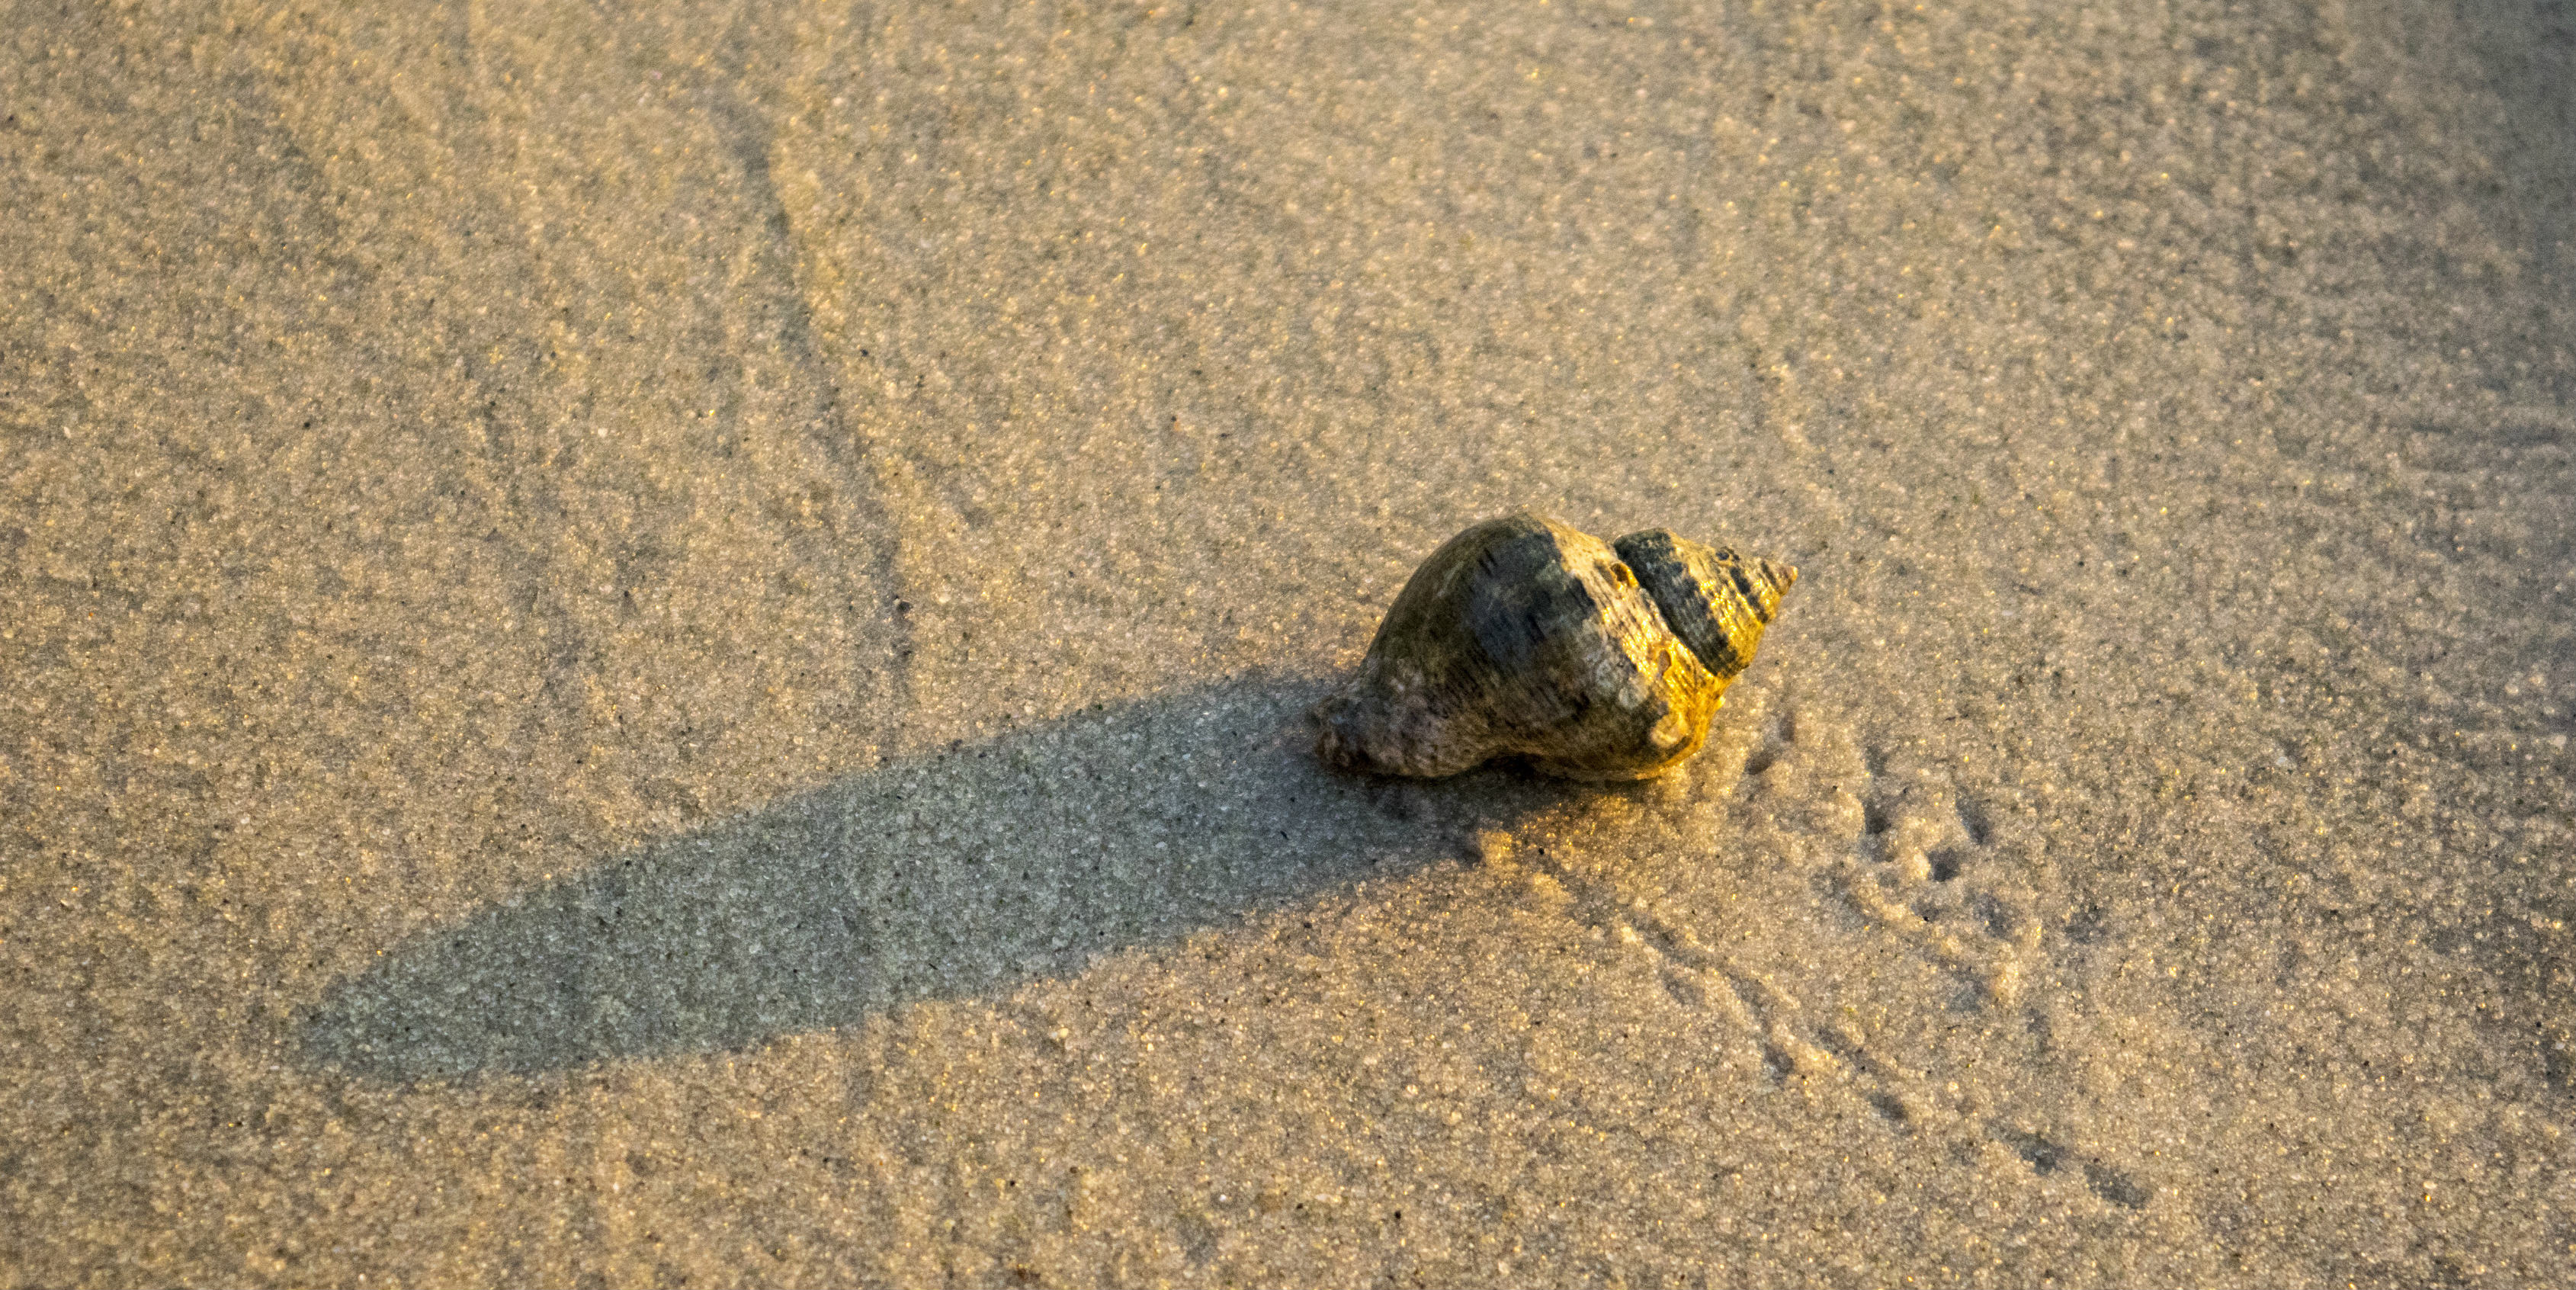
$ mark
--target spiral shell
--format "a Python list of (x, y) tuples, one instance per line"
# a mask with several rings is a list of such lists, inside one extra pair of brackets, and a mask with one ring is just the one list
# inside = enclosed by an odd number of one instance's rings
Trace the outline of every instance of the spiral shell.
[(1396, 599), (1353, 679), (1312, 711), (1319, 759), (1340, 769), (1419, 777), (1451, 776), (1497, 757), (1521, 756), (1542, 773), (1577, 780), (1634, 780), (1660, 775), (1700, 749), (1725, 687), (1744, 670), (1798, 571), (1784, 564), (1690, 542), (1662, 529), (1633, 533), (1610, 544), (1542, 516), (1524, 513), (1476, 524), (1445, 543), (1417, 570)]

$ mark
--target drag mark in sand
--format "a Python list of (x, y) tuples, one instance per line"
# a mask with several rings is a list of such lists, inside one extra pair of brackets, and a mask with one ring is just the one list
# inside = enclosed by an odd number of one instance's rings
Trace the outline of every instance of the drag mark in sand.
[[(1712, 1010), (1760, 1044), (1763, 1071), (1776, 1084), (1801, 1074), (1833, 1080), (1868, 1077), (1886, 1065), (1867, 1057), (1856, 1043), (1849, 1046), (1859, 1061), (1847, 1061), (1813, 1039), (1801, 1025), (1802, 1005), (1765, 975), (1742, 966), (1708, 945), (1679, 918), (1643, 898), (1622, 899), (1607, 883), (1584, 875), (1541, 849), (1530, 857), (1528, 865), (1571, 897), (1574, 914), (1651, 958), (1668, 993), (1685, 1008)], [(1903, 1099), (1874, 1086), (1860, 1091), (1891, 1123), (1904, 1124), (1913, 1118)]]

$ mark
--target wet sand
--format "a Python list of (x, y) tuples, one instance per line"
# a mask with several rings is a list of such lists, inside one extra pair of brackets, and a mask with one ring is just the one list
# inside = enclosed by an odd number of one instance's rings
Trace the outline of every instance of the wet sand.
[[(2576, 1260), (2576, 753), (2576, 18), (2555, 2), (1422, 5), (585, 5), (492, 3), (20, 6), (0, 39), (0, 677), (0, 1284), (2548, 1284)], [(1352, 666), (1414, 563), (1466, 523), (1526, 506), (1600, 534), (1658, 525), (1791, 560), (1804, 574), (1699, 759), (1651, 786), (1583, 788), (1499, 768), (1429, 785), (1335, 777), (1307, 757), (1301, 712)]]

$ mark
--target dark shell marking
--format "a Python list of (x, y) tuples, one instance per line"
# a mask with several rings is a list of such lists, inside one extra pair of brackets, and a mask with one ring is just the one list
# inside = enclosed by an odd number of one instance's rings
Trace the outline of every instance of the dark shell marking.
[(1777, 605), (1799, 576), (1795, 568), (1765, 559), (1743, 557), (1729, 547), (1713, 548), (1683, 539), (1665, 529), (1636, 532), (1619, 539), (1612, 545), (1656, 601), (1669, 626), (1715, 675), (1729, 682), (1749, 666), (1762, 632), (1776, 615)]

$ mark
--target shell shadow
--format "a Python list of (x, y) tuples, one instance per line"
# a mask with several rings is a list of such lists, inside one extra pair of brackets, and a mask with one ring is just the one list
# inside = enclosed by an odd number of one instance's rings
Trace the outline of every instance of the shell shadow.
[(403, 1081), (566, 1069), (596, 1062), (740, 1048), (786, 1034), (841, 1026), (910, 1002), (1002, 992), (1033, 978), (1072, 974), (1098, 954), (1176, 940), (1355, 881), (1457, 856), (1473, 829), (1499, 827), (1584, 790), (1495, 769), (1432, 784), (1336, 776), (1313, 761), (1302, 713), (1324, 690), (1322, 681), (1244, 680), (1065, 719), (875, 770), (603, 859), (571, 879), (532, 891), (407, 944), (331, 990), (298, 1026), (304, 1059), (365, 1077)]

